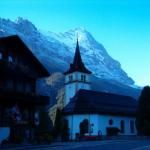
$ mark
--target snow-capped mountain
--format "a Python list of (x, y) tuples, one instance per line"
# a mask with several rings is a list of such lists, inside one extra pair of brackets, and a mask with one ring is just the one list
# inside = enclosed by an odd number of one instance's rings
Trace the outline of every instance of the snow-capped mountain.
[(5, 36), (9, 35), (18, 34), (27, 45), (38, 58), (46, 67), (50, 72), (59, 71), (63, 72), (67, 69), (69, 65), (72, 61), (76, 44), (77, 35), (78, 36), (80, 47), (81, 54), (84, 62), (88, 69), (92, 71), (94, 75), (102, 79), (115, 80), (124, 84), (129, 85), (133, 85), (134, 81), (123, 71), (119, 62), (115, 60), (110, 56), (109, 55), (103, 45), (96, 41), (92, 35), (87, 31), (83, 28), (78, 28), (71, 30), (68, 31), (64, 33), (42, 32), (35, 27), (31, 22), (27, 20), (22, 18), (18, 18), (16, 21), (12, 21), (8, 19), (0, 19), (0, 36)]
[(110, 56), (109, 55), (103, 45), (96, 41), (90, 33), (83, 28), (81, 27), (71, 30), (70, 30), (64, 33), (57, 33), (48, 32), (47, 37), (53, 37), (59, 41), (62, 42), (69, 47), (70, 52), (74, 53), (75, 48), (76, 44), (77, 36), (78, 38), (81, 52), (83, 60), (87, 67), (92, 71), (94, 75), (100, 78), (109, 79), (118, 81), (122, 83), (128, 84), (132, 84), (135, 82), (130, 78), (129, 78), (125, 72), (121, 69), (121, 66), (119, 62), (115, 60)]

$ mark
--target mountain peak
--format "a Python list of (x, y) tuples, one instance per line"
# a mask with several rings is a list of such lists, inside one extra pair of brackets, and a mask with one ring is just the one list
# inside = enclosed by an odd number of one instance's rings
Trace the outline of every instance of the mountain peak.
[(74, 41), (76, 41), (77, 37), (78, 38), (79, 42), (83, 42), (94, 41), (94, 39), (90, 33), (83, 27), (76, 27), (78, 28), (71, 29), (67, 31), (64, 33), (62, 34), (66, 36), (64, 37), (67, 37)]
[(78, 28), (71, 29), (65, 32), (66, 33), (71, 33), (76, 35), (76, 38), (77, 36), (83, 34), (81, 35), (85, 34), (84, 35), (88, 33), (90, 33), (83, 27), (76, 27)]
[(17, 19), (15, 21), (16, 24), (19, 24), (23, 22), (31, 22), (29, 21), (28, 20), (23, 18), (24, 17), (17, 17)]
[(75, 33), (76, 32), (87, 32), (87, 30), (83, 27), (78, 27), (73, 29)]
[[(21, 29), (27, 30), (36, 30), (38, 29), (34, 26), (36, 25), (31, 24), (33, 23), (31, 22), (27, 19), (21, 18), (23, 17), (18, 17), (15, 21), (14, 23), (17, 25), (21, 26), (23, 28)], [(27, 28), (28, 28), (29, 29), (27, 29)]]
[[(66, 69), (67, 64), (71, 62), (73, 54), (75, 49), (77, 37), (79, 41), (80, 51), (82, 55), (83, 60), (88, 69), (92, 71), (94, 75), (95, 75), (100, 78), (119, 81), (119, 82), (128, 84), (132, 85), (134, 83), (132, 79), (128, 77), (126, 73), (122, 70), (120, 63), (111, 58), (101, 43), (97, 42), (94, 38), (85, 28), (81, 27), (76, 28), (68, 31), (64, 33), (54, 34), (56, 33), (49, 33), (46, 35), (41, 33), (31, 22), (26, 19), (19, 17), (18, 17), (16, 21), (16, 22), (5, 19), (0, 19), (0, 36), (12, 35), (13, 34), (18, 34), (26, 43), (33, 51), (43, 63), (48, 68), (52, 67), (55, 71), (58, 68), (62, 71)], [(56, 66), (60, 66), (60, 67), (54, 67)], [(62, 68), (64, 67), (65, 69)]]

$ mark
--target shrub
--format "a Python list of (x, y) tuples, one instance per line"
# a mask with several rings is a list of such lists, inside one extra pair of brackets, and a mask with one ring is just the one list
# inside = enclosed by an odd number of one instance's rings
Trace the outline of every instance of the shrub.
[(107, 135), (110, 136), (117, 136), (120, 131), (117, 127), (108, 127), (106, 128), (107, 132)]
[(45, 143), (50, 144), (52, 142), (53, 138), (51, 133), (49, 132), (41, 132), (39, 133), (38, 133), (36, 138), (37, 144), (44, 144)]
[(23, 142), (23, 137), (19, 136), (14, 136), (12, 142), (15, 144), (19, 144)]

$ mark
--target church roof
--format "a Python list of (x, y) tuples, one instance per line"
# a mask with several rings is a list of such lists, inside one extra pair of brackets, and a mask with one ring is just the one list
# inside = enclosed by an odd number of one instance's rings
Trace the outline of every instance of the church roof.
[(70, 64), (70, 66), (69, 70), (68, 70), (64, 73), (65, 75), (68, 74), (72, 73), (77, 71), (80, 72), (91, 74), (91, 73), (92, 72), (87, 69), (82, 61), (81, 55), (80, 52), (78, 40), (77, 39), (76, 51), (75, 52), (74, 59), (72, 64)]
[(64, 109), (64, 113), (65, 115), (70, 114), (105, 114), (118, 115), (129, 116), (133, 116), (136, 114), (137, 102), (136, 100), (131, 97), (127, 96), (120, 95), (109, 93), (92, 91), (90, 90), (79, 90), (76, 94), (66, 106)]

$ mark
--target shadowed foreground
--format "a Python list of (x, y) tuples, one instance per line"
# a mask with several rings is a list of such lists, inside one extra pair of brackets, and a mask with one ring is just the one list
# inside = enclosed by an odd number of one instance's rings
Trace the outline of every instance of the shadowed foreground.
[[(46, 145), (32, 146), (24, 146), (16, 148), (10, 148), (8, 149), (10, 150), (23, 150), (27, 149), (32, 150), (86, 150), (84, 149), (89, 150), (149, 150), (150, 148), (150, 140), (112, 140), (110, 141), (102, 141), (84, 142), (72, 142), (58, 143), (54, 143), (50, 145)], [(5, 149), (5, 150), (9, 150), (7, 149)]]

